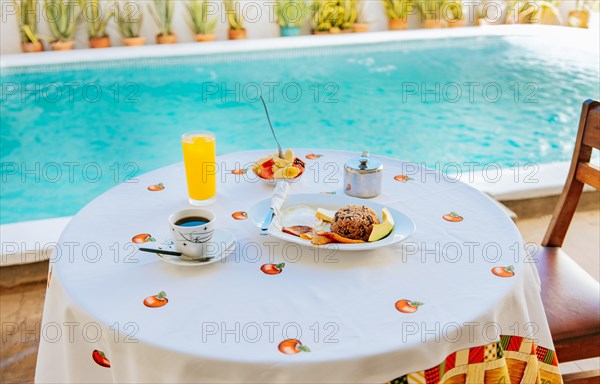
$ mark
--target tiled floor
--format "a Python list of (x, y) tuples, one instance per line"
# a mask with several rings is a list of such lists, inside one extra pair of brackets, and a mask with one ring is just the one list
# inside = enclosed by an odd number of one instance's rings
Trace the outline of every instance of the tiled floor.
[(38, 339), (46, 286), (45, 282), (21, 285), (13, 288), (0, 288), (0, 323), (2, 327), (2, 342), (0, 350), (0, 383), (29, 383), (33, 382), (34, 371), (37, 354)]
[[(0, 322), (2, 326), (2, 342), (0, 350), (0, 383), (33, 383), (34, 372), (37, 353), (37, 347), (46, 285), (44, 281), (36, 283), (23, 284), (13, 288), (0, 288)], [(600, 230), (600, 211), (578, 212), (575, 217), (563, 248), (571, 256), (593, 276), (598, 280), (600, 275), (600, 245), (598, 241)], [(523, 220), (517, 222), (525, 241), (538, 242), (543, 238), (550, 216), (540, 218)], [(561, 364), (562, 373), (569, 373), (594, 369), (600, 369), (600, 360), (599, 358)], [(0, 279), (2, 274), (0, 270)]]

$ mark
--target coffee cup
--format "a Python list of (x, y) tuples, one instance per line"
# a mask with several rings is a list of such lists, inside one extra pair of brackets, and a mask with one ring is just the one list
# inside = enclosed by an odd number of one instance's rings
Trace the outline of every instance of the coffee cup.
[(194, 259), (205, 258), (208, 243), (209, 244), (215, 229), (215, 215), (209, 210), (197, 208), (190, 208), (177, 211), (170, 215), (168, 220), (170, 232), (174, 243), (175, 249), (184, 255)]

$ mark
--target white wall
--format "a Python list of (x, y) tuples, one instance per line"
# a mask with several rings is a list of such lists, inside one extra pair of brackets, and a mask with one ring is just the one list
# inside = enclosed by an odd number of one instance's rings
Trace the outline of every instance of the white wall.
[[(246, 27), (248, 31), (248, 38), (253, 39), (275, 37), (279, 35), (278, 28), (274, 21), (272, 8), (276, 0), (241, 0), (241, 7), (247, 16)], [(21, 52), (17, 21), (12, 0), (0, 0), (0, 54), (17, 53)], [(381, 0), (363, 0), (366, 4), (366, 17), (371, 23), (371, 31), (387, 30), (387, 21)], [(193, 42), (193, 37), (184, 18), (186, 13), (183, 0), (176, 0), (176, 14), (173, 22), (174, 30), (178, 37), (180, 42)], [(153, 20), (147, 10), (152, 0), (129, 0), (135, 3), (143, 13), (144, 21), (142, 28), (142, 35), (146, 37), (146, 44), (154, 44), (157, 30)], [(227, 24), (222, 0), (215, 0), (215, 14), (219, 14), (220, 21), (217, 28), (217, 40), (227, 40)], [(79, 26), (75, 41), (75, 48), (88, 48), (88, 42), (84, 23)], [(122, 46), (121, 38), (112, 20), (107, 28), (113, 46)], [(573, 6), (574, 0), (565, 0), (560, 8), (565, 20), (569, 9)], [(50, 35), (46, 22), (41, 17), (38, 26), (38, 32), (43, 35)], [(409, 27), (414, 28), (419, 28), (419, 15), (414, 15), (409, 18)], [(303, 34), (311, 33), (308, 21), (303, 29)], [(113, 0), (102, 0), (107, 7), (113, 4)], [(482, 0), (469, 0), (474, 3)], [(44, 0), (39, 0), (41, 7)], [(501, 2), (506, 0), (495, 0)]]

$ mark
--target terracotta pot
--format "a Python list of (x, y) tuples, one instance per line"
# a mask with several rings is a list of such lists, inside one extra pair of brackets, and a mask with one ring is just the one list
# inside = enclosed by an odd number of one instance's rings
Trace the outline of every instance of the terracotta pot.
[(312, 33), (314, 35), (327, 35), (332, 33), (329, 31), (321, 31), (313, 30)]
[(404, 30), (408, 29), (408, 24), (407, 20), (403, 19), (392, 19), (388, 21), (388, 29), (391, 30)]
[(123, 42), (125, 46), (143, 46), (145, 43), (145, 38), (140, 36), (137, 37), (125, 38), (124, 37)]
[(103, 36), (105, 37), (97, 38), (93, 38), (89, 40), (89, 44), (90, 48), (105, 48), (110, 47), (110, 40), (109, 36)]
[(216, 39), (216, 35), (214, 34), (195, 34), (195, 41), (198, 42), (210, 42), (215, 40)]
[(492, 25), (495, 23), (492, 23), (485, 18), (479, 18), (477, 21), (477, 25), (479, 26), (483, 26)]
[(177, 42), (177, 38), (176, 34), (172, 34), (166, 35), (158, 34), (156, 37), (156, 43), (159, 44), (176, 44)]
[(25, 53), (29, 53), (40, 52), (44, 51), (44, 48), (42, 43), (40, 42), (36, 43), (30, 42), (26, 43), (22, 43), (22, 51)]
[(445, 20), (426, 19), (422, 24), (423, 27), (427, 29), (443, 28), (447, 27), (447, 24)]
[(231, 29), (230, 29), (228, 34), (229, 40), (242, 40), (247, 38), (247, 33), (246, 29), (237, 30)]
[(359, 33), (368, 32), (370, 25), (371, 24), (365, 23), (354, 23), (353, 27), (353, 31), (357, 33)]
[(450, 28), (465, 27), (469, 24), (468, 23), (467, 21), (463, 19), (458, 19), (460, 20), (454, 20), (448, 21), (447, 26)]
[(589, 16), (589, 12), (585, 10), (575, 10), (568, 13), (568, 25), (572, 27), (584, 28), (588, 28)]
[(55, 41), (50, 43), (51, 46), (54, 51), (60, 51), (71, 50), (73, 49), (74, 41)]

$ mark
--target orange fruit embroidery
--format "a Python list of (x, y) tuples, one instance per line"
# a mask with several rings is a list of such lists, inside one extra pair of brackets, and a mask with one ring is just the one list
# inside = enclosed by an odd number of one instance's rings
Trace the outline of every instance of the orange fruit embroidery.
[(310, 352), (310, 349), (302, 344), (299, 340), (295, 339), (288, 339), (283, 341), (278, 345), (278, 349), (281, 353), (288, 354), (296, 354), (300, 352)]
[(149, 191), (153, 191), (153, 192), (157, 191), (161, 191), (165, 189), (164, 185), (162, 182), (157, 184), (148, 186), (147, 188)]
[(143, 234), (139, 234), (135, 236), (130, 240), (133, 242), (139, 244), (149, 242), (153, 242), (156, 240), (149, 234), (145, 233)]
[(400, 312), (405, 313), (413, 313), (417, 311), (420, 306), (424, 305), (425, 304), (420, 302), (403, 299), (402, 300), (398, 300), (395, 304), (395, 308)]
[(94, 350), (92, 353), (92, 357), (95, 363), (96, 362), (99, 366), (110, 368), (110, 362), (102, 351)]
[(455, 212), (452, 212), (443, 216), (443, 219), (450, 222), (459, 222), (463, 221), (463, 217), (459, 215)]
[(247, 171), (247, 169), (235, 169), (231, 171), (232, 174), (237, 175), (242, 175), (246, 173)]
[(410, 180), (414, 180), (406, 175), (398, 175), (394, 177), (394, 180), (405, 183), (409, 181)]
[(232, 217), (236, 220), (244, 220), (248, 219), (248, 216), (246, 212), (243, 211), (233, 212)]
[(266, 264), (262, 265), (260, 269), (264, 273), (269, 275), (273, 275), (280, 274), (285, 266), (285, 263), (274, 264), (272, 263), (270, 264)]
[(514, 266), (511, 265), (506, 267), (500, 266), (499, 266), (492, 268), (491, 272), (495, 275), (499, 277), (505, 277), (503, 278), (509, 277), (513, 277), (515, 274), (514, 270)]
[(306, 158), (310, 160), (315, 160), (320, 158), (324, 155), (319, 154), (315, 154), (311, 153), (306, 155)]
[(167, 304), (168, 300), (164, 291), (161, 291), (159, 294), (145, 298), (143, 302), (144, 305), (151, 308), (156, 308), (161, 307)]

